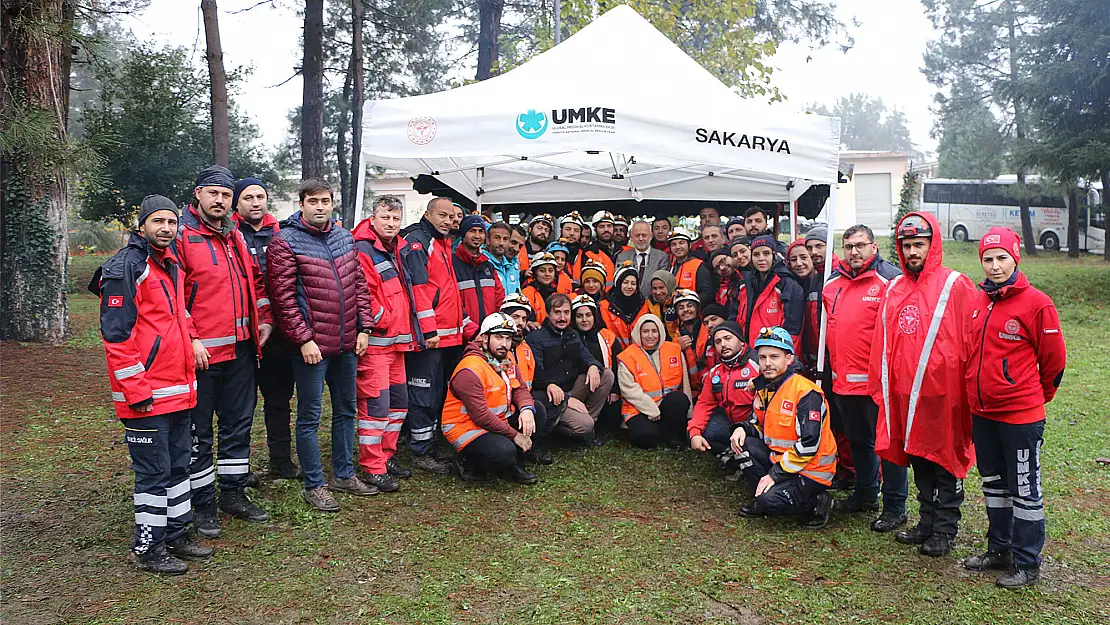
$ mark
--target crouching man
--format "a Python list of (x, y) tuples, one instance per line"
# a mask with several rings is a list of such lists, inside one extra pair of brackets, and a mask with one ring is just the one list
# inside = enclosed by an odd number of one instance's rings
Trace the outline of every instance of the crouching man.
[(537, 483), (537, 476), (523, 468), (523, 454), (532, 448), (532, 435), (545, 426), (537, 420), (532, 398), (509, 354), (516, 328), (515, 323), (507, 314), (496, 312), (483, 319), (478, 336), (466, 346), (463, 358), (453, 372), (449, 385), (441, 423), (442, 434), (459, 454), (458, 465), (460, 477), (467, 481), (500, 475), (511, 481), (527, 485)]
[(754, 344), (757, 351), (761, 377), (755, 380), (754, 423), (743, 423), (731, 435), (731, 448), (737, 455), (747, 452), (752, 464), (744, 470), (746, 480), (754, 490), (754, 501), (742, 507), (740, 513), (744, 517), (802, 515), (802, 523), (807, 527), (818, 529), (827, 525), (832, 499), (828, 491), (836, 470), (836, 446), (830, 427), (827, 404), (819, 386), (796, 372), (793, 338), (784, 328), (777, 327), (761, 329)]

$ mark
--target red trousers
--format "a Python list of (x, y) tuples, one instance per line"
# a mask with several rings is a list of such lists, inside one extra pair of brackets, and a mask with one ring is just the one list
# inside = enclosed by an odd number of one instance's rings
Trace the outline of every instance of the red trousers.
[(398, 438), (408, 411), (408, 395), (406, 383), (405, 363), (402, 352), (391, 351), (378, 353), (366, 353), (362, 358), (369, 358), (372, 366), (359, 369), (361, 392), (357, 404), (357, 432), (359, 443), (359, 463), (366, 472), (372, 474), (383, 474), (387, 472), (386, 464), (396, 451)]

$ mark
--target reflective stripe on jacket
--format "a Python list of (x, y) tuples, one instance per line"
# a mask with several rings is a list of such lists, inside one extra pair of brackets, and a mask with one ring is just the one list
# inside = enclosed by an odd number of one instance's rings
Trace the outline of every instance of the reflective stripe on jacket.
[[(497, 373), (485, 359), (476, 355), (466, 355), (455, 369), (455, 374), (462, 370), (468, 370), (478, 376), (482, 384), (486, 399), (486, 407), (494, 416), (506, 422), (510, 414), (512, 389), (515, 380), (510, 378), (506, 372)], [(473, 423), (468, 412), (478, 408), (474, 406), (468, 407), (453, 391), (449, 386), (442, 414), (441, 429), (444, 436), (456, 451), (461, 451), (473, 440), (488, 431)]]

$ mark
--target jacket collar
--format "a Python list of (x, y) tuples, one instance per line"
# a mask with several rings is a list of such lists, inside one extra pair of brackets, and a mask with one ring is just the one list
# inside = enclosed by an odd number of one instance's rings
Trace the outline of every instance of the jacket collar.
[(220, 228), (218, 229), (212, 226), (200, 216), (199, 211), (194, 204), (190, 204), (185, 213), (182, 220), (183, 224), (198, 230), (201, 234), (210, 235), (218, 235), (225, 238), (231, 231), (235, 227), (231, 217), (226, 216), (222, 219)]
[(996, 284), (986, 278), (981, 285), (984, 291), (992, 301), (997, 301), (1017, 295), (1031, 286), (1025, 275), (1017, 269), (1010, 279), (1001, 284)]
[(465, 263), (473, 266), (477, 266), (489, 260), (487, 256), (480, 251), (477, 256), (472, 255), (461, 243), (455, 250), (455, 255)]

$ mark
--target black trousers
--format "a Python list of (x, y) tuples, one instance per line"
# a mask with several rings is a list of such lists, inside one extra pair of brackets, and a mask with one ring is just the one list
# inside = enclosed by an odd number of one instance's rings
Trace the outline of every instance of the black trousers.
[(132, 549), (136, 554), (142, 554), (162, 542), (171, 542), (183, 537), (192, 518), (189, 474), (191, 417), (189, 409), (177, 412), (147, 417), (123, 419), (125, 439), (130, 453), (135, 480), (133, 497), (135, 526)]
[(408, 381), (409, 409), (404, 426), (409, 431), (409, 447), (415, 455), (426, 455), (431, 451), (445, 400), (447, 385), (455, 368), (462, 357), (462, 346), (452, 347), (405, 353), (405, 364)]
[[(469, 443), (460, 453), (464, 462), (470, 467), (480, 469), (488, 475), (499, 475), (514, 465), (521, 464), (523, 453), (509, 437), (493, 432), (486, 432)], [(547, 412), (539, 407), (535, 413), (536, 433), (533, 437), (533, 445), (536, 445), (536, 436), (545, 430), (549, 433), (555, 426), (547, 422)], [(515, 414), (509, 418), (509, 424), (514, 428), (519, 430), (519, 414)]]
[[(777, 482), (764, 494), (755, 498), (755, 507), (757, 512), (771, 516), (797, 515), (810, 513), (815, 506), (819, 494), (828, 490), (825, 485), (800, 474), (797, 474)], [(770, 472), (772, 466), (771, 451), (759, 436), (746, 436), (743, 447), (750, 461), (743, 470), (746, 481), (754, 494), (759, 481)]]
[(961, 513), (960, 507), (964, 499), (963, 480), (954, 476), (938, 464), (921, 457), (910, 455), (909, 461), (913, 471), (915, 484), (918, 490), (917, 496), (920, 506), (919, 527), (926, 532), (953, 536), (957, 534)]
[(718, 407), (711, 412), (709, 421), (703, 430), (702, 435), (710, 445), (710, 453), (718, 457), (730, 454), (731, 447), (730, 440), (732, 433), (736, 426), (731, 422), (723, 408)]
[(666, 442), (684, 440), (690, 405), (690, 399), (681, 391), (673, 391), (663, 397), (659, 406), (661, 414), (659, 420), (652, 420), (642, 414), (638, 414), (630, 418), (626, 423), (631, 441), (633, 445), (642, 449), (649, 449)]
[[(211, 365), (207, 370), (197, 372), (198, 401), (191, 413), (193, 445), (189, 468), (193, 505), (199, 508), (214, 506), (216, 495), (216, 478), (218, 474), (220, 489), (243, 489), (249, 471), (250, 435), (257, 398), (255, 382), (257, 360), (254, 344), (250, 341), (241, 341), (236, 344), (236, 359)], [(218, 466), (213, 466), (214, 427), (213, 414), (218, 415)]]
[(972, 415), (973, 435), (989, 524), (987, 534), (989, 551), (1012, 552), (1015, 565), (1020, 568), (1035, 568), (1041, 565), (1041, 551), (1045, 542), (1046, 526), (1041, 478), (1040, 450), (1043, 443), (1045, 420), (1026, 424), (1011, 424)]
[(884, 512), (895, 514), (904, 512), (908, 491), (908, 472), (906, 468), (879, 457), (875, 451), (876, 428), (879, 408), (872, 399), (865, 395), (836, 395), (836, 400), (856, 470), (855, 496), (860, 502), (871, 503), (877, 500), (880, 489), (880, 466), (881, 470), (881, 487)]
[(263, 400), (263, 410), (270, 461), (291, 459), (291, 442), (292, 438), (291, 423), (292, 414), (291, 403), (295, 386), (295, 378), (293, 368), (293, 358), (302, 358), (297, 350), (275, 332), (262, 349), (262, 356), (256, 376), (257, 385)]

